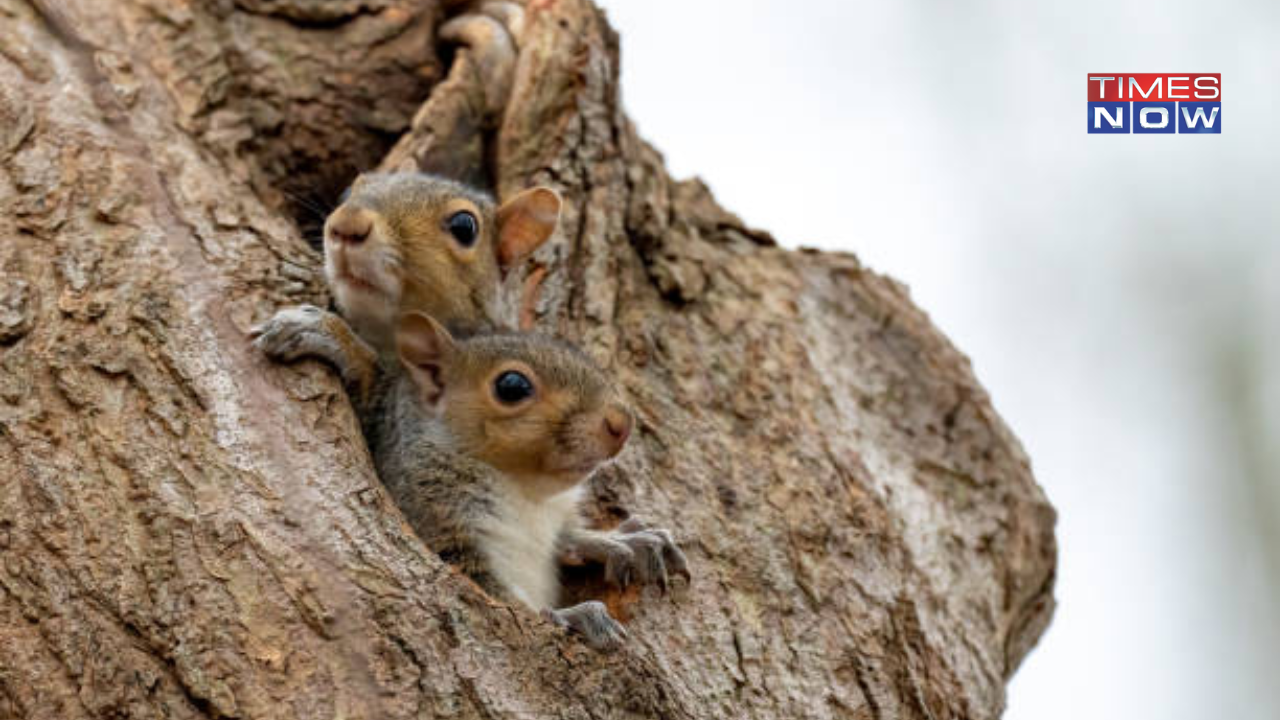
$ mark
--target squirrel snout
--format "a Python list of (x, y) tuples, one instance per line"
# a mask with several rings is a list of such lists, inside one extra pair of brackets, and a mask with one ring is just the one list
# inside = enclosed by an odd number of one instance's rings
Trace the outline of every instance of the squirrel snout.
[(626, 410), (621, 408), (611, 408), (605, 412), (602, 423), (605, 437), (612, 447), (611, 454), (615, 455), (622, 450), (630, 434), (632, 427), (632, 418)]
[(373, 217), (369, 212), (356, 209), (340, 208), (330, 218), (327, 224), (327, 231), (330, 237), (336, 242), (354, 245), (362, 244), (373, 230)]

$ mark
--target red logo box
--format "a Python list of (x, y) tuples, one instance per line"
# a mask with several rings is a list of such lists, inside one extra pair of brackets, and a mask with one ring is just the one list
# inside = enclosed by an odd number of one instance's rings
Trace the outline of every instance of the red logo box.
[(1088, 98), (1089, 102), (1144, 101), (1171, 101), (1220, 102), (1222, 90), (1221, 73), (1089, 73)]

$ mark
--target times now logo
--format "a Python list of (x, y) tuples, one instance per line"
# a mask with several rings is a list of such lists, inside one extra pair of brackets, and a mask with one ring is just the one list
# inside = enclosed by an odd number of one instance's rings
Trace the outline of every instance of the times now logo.
[(1088, 77), (1088, 132), (1108, 134), (1221, 134), (1221, 75), (1216, 73), (1189, 74), (1154, 74), (1090, 73)]

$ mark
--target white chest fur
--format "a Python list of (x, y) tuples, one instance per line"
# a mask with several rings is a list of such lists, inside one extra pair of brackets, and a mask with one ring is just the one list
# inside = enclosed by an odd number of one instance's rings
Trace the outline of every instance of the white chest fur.
[(496, 499), (494, 515), (482, 524), (480, 548), (495, 578), (506, 587), (514, 598), (535, 610), (554, 608), (558, 598), (559, 582), (556, 558), (556, 546), (560, 534), (575, 517), (582, 490), (580, 485), (550, 497), (531, 497), (513, 485), (503, 484)]

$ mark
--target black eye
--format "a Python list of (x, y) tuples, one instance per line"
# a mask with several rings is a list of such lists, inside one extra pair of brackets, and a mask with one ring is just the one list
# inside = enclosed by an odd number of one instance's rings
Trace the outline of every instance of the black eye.
[(449, 217), (446, 223), (447, 229), (458, 242), (465, 247), (470, 247), (475, 241), (478, 234), (478, 223), (474, 215), (466, 211), (460, 211)]
[(515, 371), (506, 371), (499, 375), (494, 382), (494, 392), (499, 401), (505, 404), (513, 405), (531, 397), (534, 393), (533, 383), (522, 373)]

